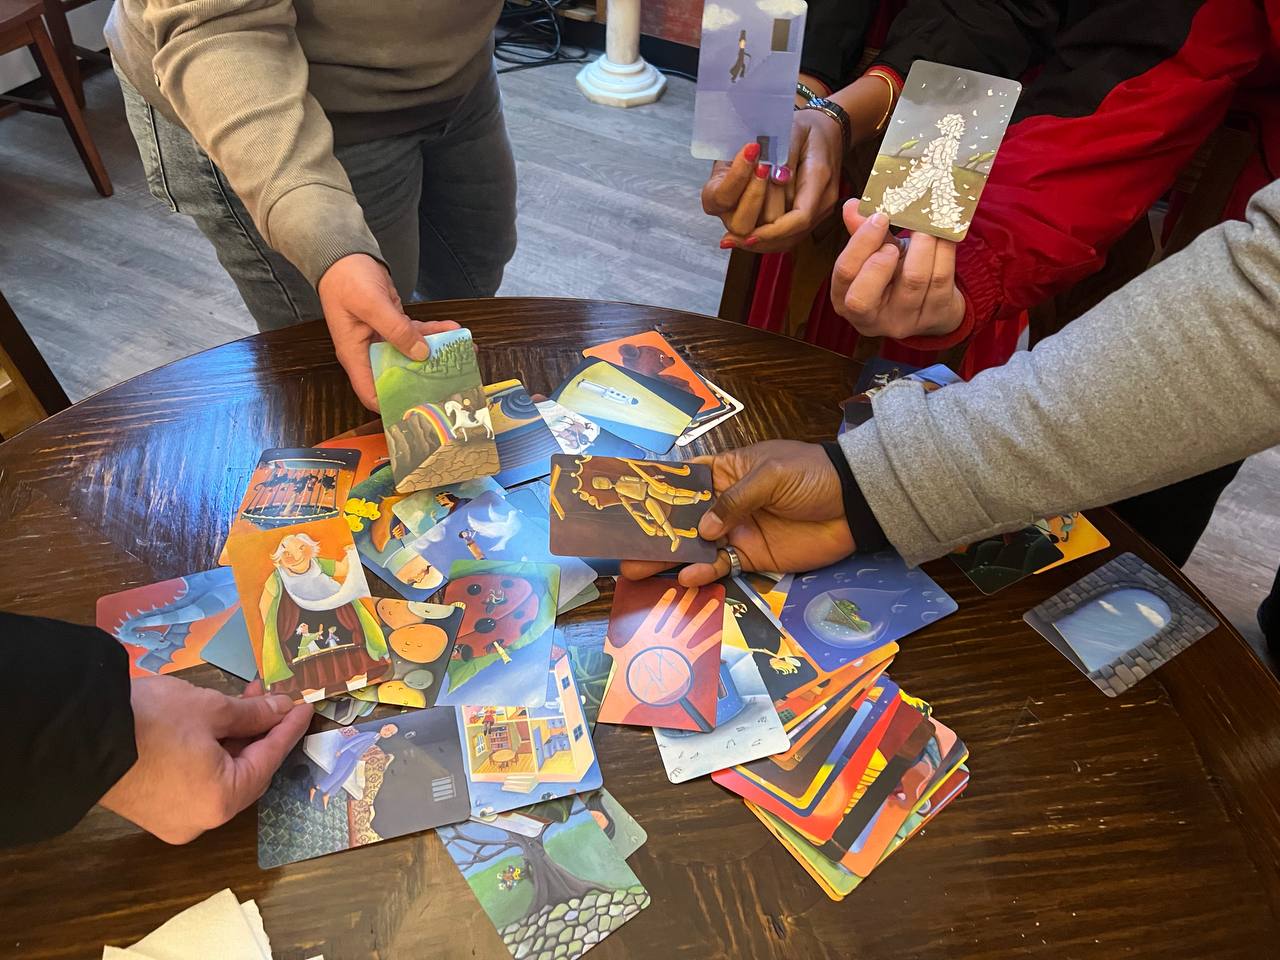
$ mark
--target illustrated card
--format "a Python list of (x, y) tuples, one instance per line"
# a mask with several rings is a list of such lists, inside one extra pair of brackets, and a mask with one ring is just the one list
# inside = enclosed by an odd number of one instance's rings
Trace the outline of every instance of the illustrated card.
[(352, 697), (370, 702), (416, 708), (433, 707), (442, 689), (455, 640), (464, 618), (464, 609), (458, 606), (413, 602), (397, 599), (381, 598), (375, 602), (375, 613), (385, 633), (393, 666), (392, 677), (379, 684), (353, 692)]
[(743, 403), (709, 381), (703, 381), (721, 402), (724, 408), (721, 412), (707, 416), (700, 414), (691, 425), (676, 441), (677, 445), (683, 447), (730, 419), (736, 416), (745, 408)]
[(1024, 619), (1109, 696), (1117, 696), (1218, 626), (1218, 620), (1138, 556), (1126, 552), (1026, 613)]
[(134, 678), (174, 672), (207, 662), (248, 681), (258, 674), (232, 570), (222, 567), (132, 589), (99, 598), (96, 609), (96, 625), (119, 640), (129, 654), (130, 676)]
[(511, 487), (548, 474), (550, 469), (549, 460), (551, 455), (561, 452), (560, 445), (542, 417), (525, 387), (519, 380), (509, 380), (484, 387), (498, 452), (500, 468), (495, 478), (497, 483), (505, 487)]
[(716, 545), (698, 537), (698, 522), (714, 502), (711, 470), (707, 465), (604, 457), (558, 455), (552, 458), (550, 538), (551, 552), (559, 556), (605, 556), (623, 560), (664, 560), (674, 563), (709, 562), (715, 559)]
[(581, 414), (618, 437), (656, 453), (668, 453), (678, 436), (688, 428), (703, 403), (699, 398), (668, 383), (633, 372), (606, 361), (587, 358), (554, 393), (551, 398), (568, 409)]
[(259, 672), (267, 692), (289, 694), (296, 702), (313, 702), (383, 681), (393, 672), (384, 631), (374, 612), (374, 606), (350, 529), (341, 516), (280, 529), (238, 534), (227, 543), (231, 562)]
[(809, 574), (796, 574), (781, 610), (781, 625), (816, 662), (820, 670), (831, 671), (955, 612), (957, 605), (921, 568), (910, 569), (893, 550), (867, 555), (856, 555)]
[(535, 400), (535, 406), (553, 434), (562, 453), (569, 454), (591, 453), (604, 456), (643, 458), (648, 456), (647, 452), (636, 444), (626, 441), (603, 429), (594, 421), (565, 407), (553, 400)]
[(1021, 90), (1019, 82), (918, 59), (908, 73), (900, 99), (887, 126), (882, 144), (859, 205), (859, 214), (887, 213), (891, 224), (957, 242), (965, 238)]
[(314, 705), (316, 713), (343, 726), (347, 726), (371, 714), (378, 705), (374, 702), (359, 699), (353, 694), (342, 694), (319, 702)]
[(428, 600), (445, 580), (444, 573), (434, 568), (418, 553), (409, 546), (412, 536), (405, 524), (394, 512), (394, 507), (407, 495), (395, 492), (394, 478), (389, 463), (374, 469), (369, 478), (354, 485), (344, 508), (344, 515), (358, 551), (365, 564), (386, 583), (407, 600), (420, 602)]
[(661, 727), (705, 733), (716, 728), (717, 692), (723, 624), (724, 587), (714, 584), (698, 588), (683, 588), (672, 578), (656, 577), (641, 581), (620, 580), (616, 588), (605, 648), (616, 664), (598, 715), (598, 722)]
[(258, 805), (258, 862), (266, 869), (466, 820), (471, 812), (462, 747), (459, 743), (455, 709), (436, 707), (306, 736), (284, 761)]
[(698, 397), (701, 403), (696, 415), (722, 412), (724, 405), (705, 382), (688, 364), (663, 336), (654, 329), (643, 333), (621, 338), (582, 350), (584, 357), (606, 360), (629, 371), (657, 380)]
[(691, 151), (694, 158), (731, 161), (746, 143), (760, 144), (759, 162), (784, 165), (788, 159), (796, 84), (799, 72), (807, 5), (803, 0), (707, 0), (703, 10)]
[(580, 798), (541, 802), (512, 814), (485, 821), (472, 821), (440, 829), (438, 835), (513, 957), (542, 957), (533, 944), (556, 944), (560, 959), (575, 960), (650, 904), (650, 896)]
[(464, 748), (472, 817), (486, 817), (527, 806), (534, 800), (563, 797), (601, 788), (602, 778), (590, 730), (577, 692), (567, 654), (560, 650), (548, 668), (545, 663), (539, 691), (553, 691), (553, 700), (540, 696), (530, 705), (463, 704), (457, 710), (458, 733)]
[(429, 490), (415, 491), (394, 503), (392, 510), (414, 536), (419, 536), (451, 515), (455, 510), (484, 493), (490, 492), (505, 496), (506, 490), (492, 477), (484, 477)]
[(604, 652), (606, 637), (597, 621), (574, 621), (557, 628), (554, 645), (566, 650), (570, 660), (570, 664), (589, 725), (594, 731), (599, 711), (613, 666), (613, 658)]
[(605, 834), (610, 840), (617, 854), (625, 860), (647, 841), (647, 832), (605, 787), (601, 790), (581, 795), (580, 799), (586, 806)]
[(790, 742), (741, 629), (735, 608), (727, 602), (724, 607), (716, 711), (715, 729), (706, 733), (657, 728), (653, 732), (670, 782), (681, 783), (729, 767), (755, 760), (786, 750)]
[[(263, 451), (254, 469), (230, 529), (230, 537), (247, 530), (276, 528), (339, 516), (355, 477), (355, 469), (361, 458), (359, 450), (340, 448), (282, 448)], [(224, 566), (228, 563), (225, 545), (218, 562)]]
[(1069, 562), (1110, 547), (1110, 541), (1081, 513), (1055, 516), (1039, 521), (1036, 525), (1062, 553), (1062, 558), (1034, 571), (1039, 574)]
[(872, 399), (891, 382), (901, 379), (913, 380), (922, 383), (926, 392), (932, 392), (946, 385), (962, 382), (960, 377), (943, 364), (938, 364), (922, 369), (876, 357), (866, 362), (854, 388), (854, 395), (841, 403), (843, 418), (841, 434), (871, 419), (873, 415)]
[(397, 492), (404, 493), (446, 485), (497, 473), (499, 464), (494, 428), (482, 384), (470, 331), (459, 329), (425, 336), (431, 354), (422, 362), (410, 360), (389, 343), (379, 341), (370, 345), (370, 355)]
[(447, 686), (436, 702), (442, 704), (504, 704), (510, 706), (538, 706), (545, 700), (548, 665), (551, 659), (559, 582), (559, 568), (549, 564), (473, 560), (455, 562), (443, 598), (445, 604), (463, 605), (465, 612), (447, 671)]
[(1063, 559), (1063, 552), (1038, 525), (1031, 525), (1021, 530), (1000, 534), (954, 550), (950, 555), (951, 559), (984, 594), (993, 594), (1024, 579), (1039, 570)]
[[(411, 544), (435, 569), (448, 570), (458, 561), (480, 560), (554, 564), (560, 568), (559, 594), (566, 605), (593, 584), (596, 578), (596, 572), (581, 559), (551, 555), (548, 546), (548, 523), (543, 517), (527, 515), (506, 499), (492, 492), (487, 492), (458, 508), (447, 518), (424, 533)], [(531, 501), (521, 498), (539, 512), (542, 506), (534, 496)]]
[(368, 478), (375, 469), (390, 462), (385, 435), (382, 431), (380, 420), (368, 425), (377, 432), (365, 434), (346, 436), (329, 440), (316, 444), (316, 449), (336, 449), (355, 450), (358, 454), (358, 460), (354, 469), (353, 484), (359, 483)]

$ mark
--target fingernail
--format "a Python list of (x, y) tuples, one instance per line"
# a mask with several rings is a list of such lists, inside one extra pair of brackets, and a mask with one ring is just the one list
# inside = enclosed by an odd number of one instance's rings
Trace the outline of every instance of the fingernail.
[(736, 248), (737, 244), (735, 240), (726, 238), (721, 240), (719, 245), (721, 249), (732, 249)]
[(887, 227), (889, 220), (888, 216), (882, 212), (876, 212), (869, 218), (869, 222), (874, 226), (878, 228)]
[(744, 147), (743, 154), (746, 160), (753, 163), (758, 159), (761, 148), (759, 142), (754, 142)]
[(785, 184), (790, 181), (792, 174), (790, 169), (787, 165), (783, 165), (775, 169), (773, 176), (774, 182), (778, 184)]
[(411, 349), (409, 355), (410, 359), (420, 362), (426, 360), (429, 355), (429, 348), (425, 341), (418, 341)]
[(292, 711), (295, 702), (289, 696), (281, 694), (268, 696), (268, 701), (271, 708), (276, 714), (285, 715)]
[(723, 527), (723, 522), (714, 511), (708, 511), (702, 518), (699, 524), (699, 531), (702, 536), (707, 539), (713, 539), (719, 536)]
[(754, 236), (749, 236), (744, 242), (744, 246), (749, 247), (753, 246), (759, 242), (758, 237)]
[(771, 168), (769, 164), (761, 163), (756, 166), (755, 175), (758, 179), (765, 179), (769, 176)]

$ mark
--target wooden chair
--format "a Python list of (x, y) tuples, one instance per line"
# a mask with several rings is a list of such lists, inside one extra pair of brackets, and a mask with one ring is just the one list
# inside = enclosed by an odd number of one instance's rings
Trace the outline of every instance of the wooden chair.
[(52, 414), (70, 406), (69, 398), (8, 304), (0, 294), (0, 440), (11, 436)]
[(97, 191), (105, 198), (113, 193), (109, 176), (86, 125), (71, 81), (42, 19), (46, 6), (45, 0), (0, 0), (0, 55), (25, 47), (29, 49), (44, 78), (48, 82), (53, 99), (53, 105), (20, 97), (0, 96), (0, 102), (13, 102), (25, 110), (60, 116)]

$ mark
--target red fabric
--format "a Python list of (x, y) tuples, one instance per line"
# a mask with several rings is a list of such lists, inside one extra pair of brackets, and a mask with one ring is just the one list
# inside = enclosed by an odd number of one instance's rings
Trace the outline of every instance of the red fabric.
[[(984, 368), (1002, 364), (1010, 356), (1027, 321), (1027, 310), (1102, 267), (1108, 249), (1169, 187), (1233, 103), (1257, 117), (1264, 154), (1240, 178), (1226, 216), (1240, 217), (1249, 196), (1275, 177), (1280, 146), (1280, 0), (1267, 0), (1265, 7), (1249, 0), (1206, 0), (1177, 55), (1116, 86), (1093, 113), (1081, 117), (1033, 116), (1010, 127), (967, 238), (957, 248), (957, 281), (967, 300), (966, 324), (973, 323), (969, 346), (959, 374), (967, 379)], [(749, 317), (750, 325), (777, 330), (790, 298), (790, 254), (763, 255)], [(831, 307), (825, 284), (811, 311), (805, 340), (847, 354), (857, 345), (857, 334)], [(915, 338), (904, 343), (885, 341), (880, 352), (888, 359), (920, 365), (937, 361), (937, 347), (946, 342)]]

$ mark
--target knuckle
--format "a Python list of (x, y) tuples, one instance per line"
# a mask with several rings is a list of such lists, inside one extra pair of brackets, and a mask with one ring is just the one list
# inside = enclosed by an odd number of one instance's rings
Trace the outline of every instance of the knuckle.
[(926, 276), (916, 272), (910, 272), (904, 271), (899, 283), (899, 287), (904, 293), (913, 294), (921, 294), (928, 290), (930, 283), (930, 279)]
[(930, 278), (929, 285), (930, 290), (935, 293), (943, 293), (949, 291), (953, 284), (952, 276), (947, 273), (936, 273)]
[(857, 271), (853, 269), (847, 264), (838, 260), (832, 273), (837, 283), (846, 286), (850, 285), (856, 279)]

